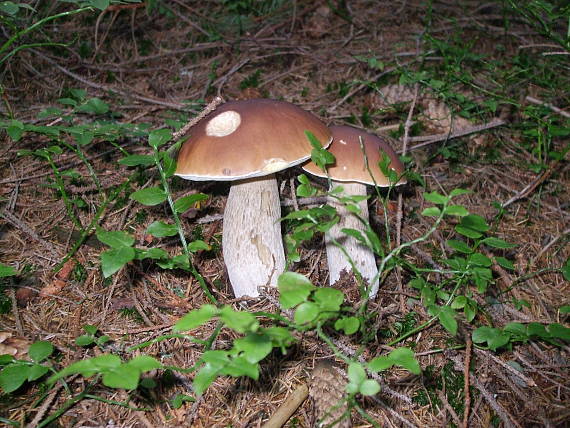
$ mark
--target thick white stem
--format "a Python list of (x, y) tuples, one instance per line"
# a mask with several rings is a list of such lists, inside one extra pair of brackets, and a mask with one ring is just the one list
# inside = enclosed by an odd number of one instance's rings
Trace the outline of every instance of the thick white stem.
[(248, 296), (255, 297), (259, 295), (258, 286), (276, 285), (278, 276), (282, 273), (285, 267), (285, 259), (280, 222), (281, 210), (277, 183), (273, 174), (269, 176), (241, 181), (231, 186), (224, 213), (222, 242), (224, 259), (233, 290), (236, 297)]
[[(365, 236), (365, 226), (359, 221), (357, 217), (349, 212), (343, 204), (339, 203), (336, 199), (329, 197), (328, 204), (335, 207), (340, 216), (340, 221), (329, 230), (325, 237), (328, 264), (329, 268), (329, 282), (331, 286), (338, 281), (342, 271), (352, 272), (352, 267), (342, 250), (332, 243), (333, 238), (345, 249), (365, 281), (369, 282), (375, 277), (378, 272), (373, 252), (354, 238), (340, 231), (344, 228), (357, 229)], [(353, 195), (366, 195), (366, 186), (359, 183), (335, 183), (333, 180), (333, 187), (340, 184), (344, 189), (344, 194), (348, 196)], [(359, 203), (361, 211), (360, 215), (365, 221), (369, 221), (367, 201), (366, 200)], [(378, 290), (378, 280), (371, 284), (370, 293), (371, 298), (375, 296)]]

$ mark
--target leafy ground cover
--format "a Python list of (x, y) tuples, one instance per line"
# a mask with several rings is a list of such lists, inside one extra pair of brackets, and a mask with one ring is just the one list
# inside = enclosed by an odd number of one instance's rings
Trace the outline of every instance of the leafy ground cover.
[[(116, 3), (93, 1), (0, 3), (2, 80), (0, 230), (0, 421), (11, 426), (257, 426), (267, 421), (300, 384), (310, 384), (314, 361), (335, 358), (344, 395), (338, 424), (351, 420), (357, 426), (564, 426), (570, 420), (568, 371), (570, 255), (569, 103), (570, 9), (564, 2), (336, 2), (227, 0), (209, 3), (172, 0)], [(370, 219), (365, 231), (346, 230), (377, 254), (381, 287), (377, 297), (367, 300), (366, 285), (350, 274), (329, 288), (323, 235), (339, 217), (325, 202), (327, 180), (314, 180), (295, 168), (278, 174), (284, 215), (282, 225), (288, 256), (288, 272), (281, 276), (278, 289), (266, 289), (259, 299), (233, 299), (221, 252), (222, 215), (228, 184), (184, 181), (173, 176), (176, 152), (184, 138), (181, 128), (220, 101), (225, 100), (267, 97), (294, 102), (332, 124), (353, 124), (390, 138), (406, 164), (408, 185), (370, 192)], [(319, 412), (307, 399), (288, 422), (289, 426), (314, 426)], [(325, 166), (332, 158), (313, 140), (313, 160)], [(359, 215), (358, 197), (340, 199), (354, 215)]]

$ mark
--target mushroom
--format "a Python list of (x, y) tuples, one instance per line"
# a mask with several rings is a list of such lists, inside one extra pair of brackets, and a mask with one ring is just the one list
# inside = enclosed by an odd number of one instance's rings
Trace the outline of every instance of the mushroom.
[[(385, 153), (391, 160), (389, 167), (397, 172), (398, 176), (402, 175), (404, 167), (394, 151), (386, 141), (374, 135), (350, 126), (331, 126), (333, 141), (328, 150), (335, 156), (336, 160), (334, 164), (326, 169), (331, 179), (331, 190), (341, 183), (344, 190), (344, 195), (356, 195), (367, 196), (366, 185), (373, 185), (384, 187), (390, 186), (389, 179), (383, 174), (378, 165)], [(363, 235), (367, 227), (355, 216), (351, 214), (341, 202), (336, 198), (328, 196), (328, 204), (335, 207), (340, 217), (340, 221), (331, 228), (325, 237), (330, 285), (338, 281), (343, 270), (352, 271), (352, 267), (341, 249), (333, 243), (335, 241), (342, 245), (364, 279), (370, 283), (376, 277), (378, 272), (373, 252), (353, 237), (345, 234), (340, 230), (347, 228), (359, 230)], [(327, 174), (310, 161), (303, 166), (303, 170), (320, 177), (327, 177)], [(368, 211), (367, 200), (358, 203), (361, 218), (368, 223)], [(374, 298), (379, 288), (378, 278), (370, 285), (369, 298)], [(401, 178), (396, 184), (404, 184), (405, 180)], [(366, 166), (366, 158), (369, 166), (369, 172)], [(359, 145), (362, 138), (363, 148)]]
[(277, 279), (286, 266), (280, 223), (281, 211), (278, 188), (274, 173), (301, 163), (310, 158), (312, 148), (304, 132), (309, 131), (328, 146), (331, 140), (331, 134), (327, 127), (314, 115), (288, 102), (265, 99), (251, 99), (228, 102), (220, 106), (190, 129), (191, 134), (180, 150), (175, 174), (185, 179), (201, 181), (211, 180), (232, 181), (224, 213), (222, 241), (224, 259), (235, 296), (259, 296), (258, 286), (277, 285)]

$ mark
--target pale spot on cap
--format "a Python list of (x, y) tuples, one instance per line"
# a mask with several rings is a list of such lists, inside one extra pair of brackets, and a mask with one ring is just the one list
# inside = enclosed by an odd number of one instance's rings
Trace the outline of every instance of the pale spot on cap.
[(261, 169), (265, 172), (266, 172), (270, 173), (279, 171), (284, 169), (288, 167), (290, 163), (281, 158), (271, 158), (264, 161), (266, 165)]
[(216, 137), (222, 137), (227, 136), (233, 133), (240, 126), (241, 122), (241, 117), (239, 113), (233, 110), (229, 110), (221, 113), (216, 116), (209, 121), (206, 126), (206, 135)]
[(347, 143), (345, 140), (341, 139), (340, 138), (339, 143), (340, 143), (344, 145), (348, 144)]

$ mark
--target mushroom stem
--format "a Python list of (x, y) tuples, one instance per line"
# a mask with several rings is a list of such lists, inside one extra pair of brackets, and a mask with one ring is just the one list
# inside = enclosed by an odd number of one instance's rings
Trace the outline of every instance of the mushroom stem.
[(236, 297), (248, 296), (255, 297), (259, 295), (258, 286), (276, 285), (278, 276), (282, 273), (285, 267), (285, 258), (280, 224), (281, 210), (277, 182), (274, 175), (268, 175), (263, 177), (239, 181), (231, 186), (225, 209), (223, 223), (223, 254), (230, 281)]
[[(329, 284), (332, 285), (338, 281), (343, 270), (350, 272), (352, 271), (352, 266), (343, 252), (333, 242), (334, 239), (344, 248), (365, 281), (369, 282), (377, 275), (378, 271), (373, 251), (362, 244), (354, 238), (345, 234), (340, 230), (347, 228), (359, 230), (364, 237), (366, 227), (357, 217), (349, 212), (344, 205), (336, 199), (329, 196), (327, 203), (336, 209), (340, 217), (340, 221), (332, 227), (326, 235), (325, 239), (329, 272)], [(366, 185), (358, 183), (340, 183), (333, 180), (332, 187), (342, 185), (345, 195), (366, 195)], [(367, 222), (369, 218), (367, 202), (365, 199), (358, 204), (361, 210), (360, 216)], [(379, 284), (377, 279), (374, 284), (371, 284), (369, 297), (372, 298), (377, 294)]]

